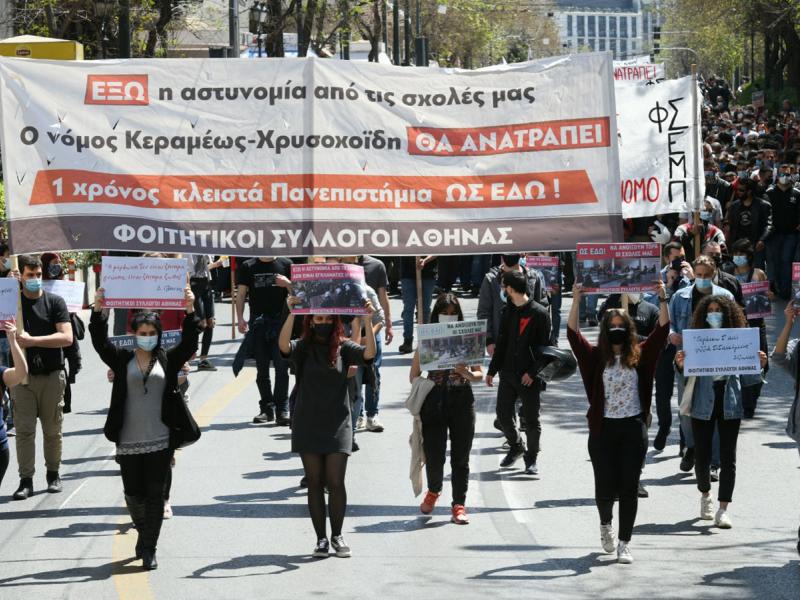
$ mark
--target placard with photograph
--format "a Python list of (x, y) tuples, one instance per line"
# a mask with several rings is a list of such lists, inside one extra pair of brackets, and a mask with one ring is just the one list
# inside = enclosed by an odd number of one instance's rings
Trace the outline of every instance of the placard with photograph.
[(555, 286), (560, 286), (559, 275), (559, 256), (545, 256), (529, 254), (525, 258), (525, 263), (526, 267), (535, 269), (541, 272), (545, 279), (547, 290), (552, 293), (557, 291)]
[(578, 273), (576, 280), (581, 283), (583, 292), (589, 294), (638, 293), (651, 291), (660, 276), (661, 262), (661, 252), (659, 243), (622, 243), (618, 244), (577, 244)]
[(292, 294), (301, 300), (301, 303), (294, 306), (292, 312), (300, 315), (311, 314), (363, 315), (367, 312), (364, 307), (366, 299), (366, 286), (363, 266), (348, 264), (308, 264), (304, 265), (291, 265)]
[(473, 320), (469, 321), (456, 321), (419, 325), (418, 330), (420, 366), (423, 371), (450, 369), (459, 364), (473, 365), (482, 364), (484, 359), (487, 333), (486, 328), (487, 320)]
[(745, 305), (745, 312), (748, 319), (766, 318), (772, 314), (772, 310), (771, 301), (769, 295), (770, 283), (767, 281), (758, 281), (760, 282), (741, 283), (743, 297)]

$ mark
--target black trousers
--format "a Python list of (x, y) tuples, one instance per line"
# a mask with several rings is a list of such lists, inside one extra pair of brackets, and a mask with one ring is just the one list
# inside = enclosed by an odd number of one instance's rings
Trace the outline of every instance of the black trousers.
[(8, 447), (0, 451), (0, 485), (1, 485), (8, 466), (9, 465), (10, 451)]
[(540, 411), (540, 384), (536, 380), (529, 388), (521, 383), (521, 377), (513, 373), (501, 372), (497, 400), (497, 415), (502, 429), (511, 447), (516, 450), (524, 446), (521, 435), (517, 429), (514, 415), (517, 398), (521, 399), (521, 415), (524, 416), (527, 441), (527, 452), (532, 461), (536, 462), (539, 451), (541, 434)]
[(610, 524), (613, 518), (613, 507), (615, 496), (619, 495), (619, 539), (626, 542), (630, 541), (638, 508), (638, 488), (642, 463), (645, 457), (647, 446), (647, 428), (641, 416), (618, 419), (604, 418), (602, 428), (598, 433), (590, 434), (588, 448), (593, 468), (595, 481), (595, 499), (602, 524)]
[(731, 502), (735, 484), (736, 470), (736, 449), (741, 419), (724, 419), (724, 405), (725, 381), (714, 382), (714, 407), (710, 420), (692, 419), (692, 428), (695, 445), (695, 472), (699, 491), (703, 493), (709, 492), (711, 487), (710, 476), (710, 467), (714, 429), (718, 426), (720, 446), (720, 465), (718, 501), (723, 502)]
[(437, 385), (431, 391), (423, 404), (420, 415), (422, 422), (423, 443), (426, 459), (426, 472), (429, 490), (438, 493), (442, 491), (446, 456), (448, 433), (450, 438), (450, 453), (452, 493), (452, 504), (465, 504), (469, 477), (469, 460), (475, 429), (474, 397), (470, 386), (457, 386)]
[(144, 521), (141, 525), (137, 524), (141, 545), (146, 548), (155, 548), (158, 540), (163, 519), (164, 504), (167, 481), (170, 475), (171, 461), (173, 454), (173, 450), (164, 450), (156, 452), (130, 455), (119, 455), (119, 461), (125, 494), (136, 502), (143, 504), (144, 511)]
[(671, 402), (675, 380), (675, 372), (673, 363), (677, 350), (675, 346), (671, 344), (667, 344), (659, 357), (656, 368), (655, 381), (655, 393), (656, 409), (659, 429), (669, 431), (672, 423), (672, 409)]

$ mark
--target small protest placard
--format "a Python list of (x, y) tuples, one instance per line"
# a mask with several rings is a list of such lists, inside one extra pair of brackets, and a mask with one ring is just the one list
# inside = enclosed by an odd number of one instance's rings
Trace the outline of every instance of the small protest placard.
[(0, 278), (0, 323), (16, 319), (20, 289), (19, 281), (13, 277)]
[(76, 282), (68, 280), (46, 280), (42, 282), (43, 290), (49, 293), (57, 295), (64, 299), (67, 305), (68, 311), (73, 313), (83, 310), (85, 287), (85, 282)]
[[(117, 348), (134, 350), (136, 347), (136, 335), (125, 335), (123, 336), (109, 337), (109, 342)], [(163, 348), (167, 350), (179, 344), (181, 340), (181, 330), (168, 330), (162, 332), (161, 343)]]
[(659, 278), (661, 262), (659, 243), (622, 243), (620, 244), (577, 244), (578, 280), (582, 285), (582, 292), (590, 294), (638, 293), (651, 291)]
[(129, 257), (116, 257), (104, 256), (102, 260), (102, 286), (105, 291), (105, 307), (110, 308), (151, 309), (185, 309), (185, 288), (187, 284), (187, 262), (183, 259), (172, 259)]
[(792, 301), (796, 314), (800, 314), (800, 263), (792, 263)]
[(420, 366), (423, 371), (450, 369), (459, 364), (474, 365), (482, 363), (485, 355), (486, 337), (486, 320), (473, 320), (471, 321), (459, 321), (419, 325), (418, 330)]
[(768, 281), (761, 281), (757, 282), (743, 283), (741, 285), (745, 306), (745, 312), (748, 319), (764, 318), (770, 316), (772, 312), (771, 302), (769, 296), (769, 289), (770, 285)]
[(309, 264), (305, 265), (292, 265), (291, 272), (293, 295), (300, 299), (301, 303), (293, 307), (293, 314), (314, 314), (363, 315), (367, 313), (364, 307), (366, 299), (366, 287), (363, 267), (359, 265), (345, 264)]
[(529, 254), (525, 258), (525, 266), (529, 268), (533, 268), (539, 271), (544, 275), (546, 286), (549, 292), (557, 292), (556, 286), (560, 286), (559, 275), (559, 258), (556, 256), (545, 256)]
[(683, 348), (685, 353), (684, 376), (711, 376), (759, 374), (761, 370), (759, 354), (760, 344), (758, 328), (733, 328), (731, 329), (687, 329), (683, 331)]

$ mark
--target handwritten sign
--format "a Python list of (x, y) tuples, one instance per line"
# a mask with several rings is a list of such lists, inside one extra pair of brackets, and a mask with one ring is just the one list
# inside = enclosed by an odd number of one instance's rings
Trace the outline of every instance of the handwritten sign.
[(770, 285), (768, 281), (757, 281), (759, 282), (741, 283), (743, 297), (745, 305), (745, 312), (748, 319), (764, 318), (770, 316), (772, 312), (771, 302), (768, 294)]
[(655, 282), (660, 276), (661, 261), (659, 243), (642, 243), (598, 244), (577, 244), (577, 258), (579, 269), (578, 281), (582, 284), (582, 291), (589, 294), (638, 293), (652, 291)]
[(19, 281), (12, 277), (7, 278), (0, 278), (0, 322), (10, 321), (16, 319), (19, 294)]
[[(117, 348), (134, 350), (136, 347), (136, 335), (124, 335), (122, 336), (109, 337), (109, 342)], [(181, 340), (181, 330), (168, 330), (162, 332), (161, 341), (162, 347), (166, 350), (178, 345)]]
[(292, 265), (291, 275), (293, 294), (300, 299), (301, 303), (293, 307), (292, 312), (296, 314), (319, 314), (362, 315), (366, 314), (364, 306), (366, 298), (366, 287), (363, 267), (359, 265), (345, 264), (308, 264), (304, 265)]
[(104, 256), (102, 260), (102, 286), (105, 291), (105, 305), (109, 308), (149, 309), (181, 309), (185, 307), (184, 290), (187, 283), (187, 265), (185, 259), (171, 259)]
[(473, 320), (425, 324), (418, 327), (420, 365), (423, 371), (450, 369), (459, 364), (475, 365), (483, 363), (486, 340), (486, 320)]
[(59, 296), (65, 300), (69, 312), (78, 312), (83, 309), (85, 288), (85, 282), (75, 282), (67, 280), (45, 280), (42, 285), (44, 291)]
[(687, 329), (683, 331), (683, 347), (685, 352), (684, 375), (689, 376), (710, 376), (759, 374), (761, 370), (759, 355), (760, 344), (758, 328), (737, 328), (735, 329)]

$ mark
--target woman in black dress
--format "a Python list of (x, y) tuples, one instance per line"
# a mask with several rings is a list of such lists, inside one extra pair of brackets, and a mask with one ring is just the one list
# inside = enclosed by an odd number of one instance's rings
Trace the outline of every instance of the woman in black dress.
[[(313, 553), (314, 557), (328, 557), (331, 546), (338, 557), (349, 557), (352, 553), (341, 535), (346, 506), (345, 476), (348, 457), (351, 453), (353, 438), (347, 377), (349, 367), (369, 364), (376, 355), (375, 336), (365, 336), (366, 348), (345, 338), (341, 317), (329, 315), (308, 315), (304, 317), (302, 334), (299, 339), (291, 340), (295, 316), (290, 312), (280, 332), (279, 347), (283, 355), (287, 357), (295, 370), (297, 385), (297, 397), (293, 415), (292, 432), (292, 451), (301, 455), (308, 485), (308, 507), (318, 541)], [(328, 508), (331, 524), (331, 539), (329, 544), (326, 529), (325, 486), (329, 492)], [(291, 296), (286, 300), (290, 309), (301, 301), (297, 297)], [(365, 305), (369, 321), (375, 309), (368, 300)]]

